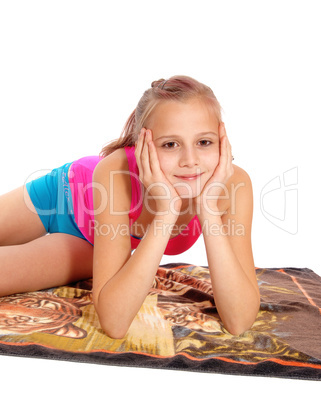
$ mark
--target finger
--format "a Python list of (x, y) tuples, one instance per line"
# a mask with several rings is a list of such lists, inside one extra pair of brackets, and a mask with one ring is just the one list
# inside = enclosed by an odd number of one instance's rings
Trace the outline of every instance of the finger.
[(225, 137), (226, 135), (227, 140), (227, 144), (228, 154), (229, 157), (233, 158), (232, 155), (232, 150), (230, 142), (227, 136), (225, 125), (226, 124), (222, 122), (221, 124), (222, 126), (222, 132)]
[(221, 155), (225, 155), (226, 153), (226, 139), (227, 137), (224, 123), (222, 122), (221, 122), (219, 127), (220, 145), (220, 153)]
[(221, 148), (221, 158), (220, 163), (222, 163), (222, 167), (226, 168), (226, 167), (228, 163), (228, 140), (226, 135), (224, 135), (222, 139)]
[(219, 127), (219, 135), (220, 143), (225, 135), (226, 135), (225, 126), (224, 122), (220, 122)]
[[(155, 146), (155, 145), (151, 138), (149, 142), (148, 142), (150, 158), (150, 166), (152, 174), (156, 174), (161, 170), (158, 157)], [(151, 134), (150, 137), (152, 136)]]
[(225, 125), (222, 121), (221, 126), (221, 131), (226, 142), (226, 163), (227, 165), (230, 164), (233, 158), (232, 156), (232, 152), (231, 145), (227, 136)]
[(228, 161), (229, 159), (228, 167), (229, 175), (232, 176), (234, 174), (233, 161), (232, 148), (230, 143), (228, 139), (229, 158), (228, 156)]
[(142, 151), (143, 141), (143, 135), (144, 129), (142, 129), (135, 144), (135, 156), (137, 156), (137, 159), (140, 159), (141, 151)]
[(228, 145), (228, 158), (230, 163), (232, 163), (233, 158), (232, 153), (232, 148), (229, 140), (227, 137)]
[(143, 134), (144, 138), (143, 141), (143, 146), (141, 156), (141, 163), (142, 163), (144, 178), (146, 174), (148, 175), (151, 173), (149, 157), (148, 141), (148, 137), (147, 130), (145, 130), (145, 131)]
[(225, 180), (225, 176), (228, 169), (229, 164), (228, 157), (227, 137), (225, 134), (222, 138), (220, 155), (219, 164), (217, 167), (218, 175), (218, 181), (224, 182)]
[(142, 163), (141, 158), (142, 160), (142, 154), (144, 142), (144, 135), (145, 129), (143, 128), (140, 133), (140, 134), (136, 143), (135, 151), (135, 155), (138, 168), (141, 178), (143, 177), (143, 170)]

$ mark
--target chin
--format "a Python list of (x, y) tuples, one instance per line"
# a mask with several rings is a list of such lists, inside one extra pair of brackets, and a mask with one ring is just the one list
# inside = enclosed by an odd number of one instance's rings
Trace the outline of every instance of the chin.
[(198, 196), (201, 192), (201, 189), (195, 189), (191, 187), (190, 189), (184, 188), (180, 186), (176, 186), (175, 189), (178, 194), (181, 198), (194, 198)]
[(176, 181), (173, 184), (175, 189), (179, 196), (183, 199), (191, 199), (196, 197), (200, 195), (203, 189), (205, 184), (203, 180), (201, 179), (202, 180), (197, 180), (188, 182)]

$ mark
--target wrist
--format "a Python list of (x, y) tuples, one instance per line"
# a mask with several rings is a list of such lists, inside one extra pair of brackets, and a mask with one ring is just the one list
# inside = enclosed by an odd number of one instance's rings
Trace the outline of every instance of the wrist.
[(176, 220), (169, 218), (166, 219), (158, 217), (160, 218), (155, 217), (152, 222), (150, 230), (151, 230), (154, 236), (162, 238), (164, 237), (169, 239), (171, 237), (173, 230), (175, 230), (177, 225), (176, 224)]
[(162, 224), (170, 225), (171, 224), (175, 224), (177, 220), (179, 215), (177, 214), (178, 215), (168, 212), (166, 213), (160, 213), (155, 215), (152, 221), (153, 224), (156, 224), (155, 223), (159, 225)]
[(205, 223), (214, 223), (218, 225), (222, 225), (223, 224), (222, 219), (222, 213), (219, 211), (214, 212), (210, 213), (202, 213), (198, 215), (197, 216), (202, 226)]
[(210, 219), (210, 220), (214, 219), (221, 218), (224, 213), (226, 213), (226, 211), (220, 211), (217, 206), (218, 205), (209, 207), (208, 205), (202, 206), (201, 204), (197, 204), (195, 208), (195, 213), (199, 219), (200, 220)]

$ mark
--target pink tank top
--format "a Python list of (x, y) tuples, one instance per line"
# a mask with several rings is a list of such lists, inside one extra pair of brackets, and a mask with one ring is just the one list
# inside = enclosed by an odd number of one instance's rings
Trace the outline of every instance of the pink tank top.
[[(99, 156), (88, 156), (80, 159), (72, 163), (69, 173), (69, 182), (72, 196), (74, 213), (76, 223), (79, 229), (86, 239), (92, 244), (94, 244), (94, 236), (96, 228), (94, 216), (93, 195), (93, 186), (95, 186), (92, 181), (93, 172), (96, 166), (101, 159)], [(127, 156), (132, 188), (132, 195), (129, 215), (130, 227), (138, 218), (142, 210), (142, 184), (139, 180), (139, 173), (134, 152), (136, 147), (124, 147)], [(169, 255), (181, 254), (190, 248), (196, 241), (202, 232), (200, 223), (196, 215), (195, 215), (181, 233), (169, 240), (166, 248), (164, 254)], [(134, 249), (140, 244), (141, 239), (131, 235), (131, 248)]]

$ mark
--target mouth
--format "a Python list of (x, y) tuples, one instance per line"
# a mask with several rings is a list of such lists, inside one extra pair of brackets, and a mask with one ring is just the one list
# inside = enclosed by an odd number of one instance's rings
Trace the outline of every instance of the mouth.
[(174, 176), (180, 179), (189, 181), (198, 179), (203, 173), (199, 173), (201, 174), (188, 175), (180, 176)]

